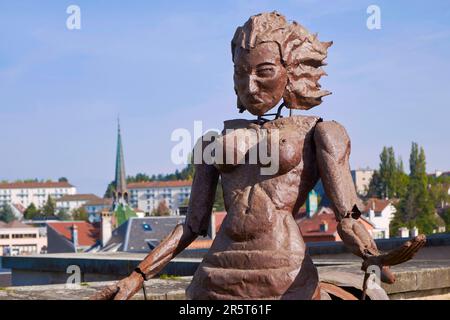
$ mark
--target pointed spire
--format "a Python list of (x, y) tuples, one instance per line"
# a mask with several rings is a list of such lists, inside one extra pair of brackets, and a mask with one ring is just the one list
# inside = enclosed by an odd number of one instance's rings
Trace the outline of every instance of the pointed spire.
[(115, 178), (114, 187), (115, 187), (114, 198), (114, 202), (115, 206), (120, 203), (126, 204), (128, 199), (128, 194), (126, 182), (126, 178), (124, 158), (122, 143), (121, 138), (120, 120), (118, 117), (117, 148), (116, 159)]

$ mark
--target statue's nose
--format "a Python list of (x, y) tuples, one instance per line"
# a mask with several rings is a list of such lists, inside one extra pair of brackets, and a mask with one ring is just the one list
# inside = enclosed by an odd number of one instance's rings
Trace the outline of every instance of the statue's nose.
[(250, 75), (248, 79), (248, 92), (251, 94), (256, 94), (258, 91), (258, 86), (255, 78), (253, 77), (255, 76)]

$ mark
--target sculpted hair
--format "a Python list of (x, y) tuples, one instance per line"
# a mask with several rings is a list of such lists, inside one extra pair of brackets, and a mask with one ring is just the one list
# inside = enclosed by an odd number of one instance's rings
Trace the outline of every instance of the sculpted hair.
[[(318, 80), (327, 73), (320, 67), (326, 65), (324, 62), (327, 56), (327, 50), (332, 44), (332, 42), (320, 42), (317, 38), (317, 34), (312, 34), (305, 28), (295, 21), (291, 23), (287, 22), (284, 16), (276, 12), (263, 13), (250, 17), (248, 21), (242, 26), (237, 28), (231, 44), (232, 54), (234, 63), (235, 51), (241, 48), (246, 49), (251, 49), (262, 43), (269, 42), (274, 42), (279, 46), (281, 60), (286, 69), (288, 76), (288, 81), (283, 98), (287, 108), (307, 110), (322, 103), (322, 97), (332, 94), (328, 91), (322, 90)], [(245, 109), (238, 97), (238, 108), (242, 110)]]

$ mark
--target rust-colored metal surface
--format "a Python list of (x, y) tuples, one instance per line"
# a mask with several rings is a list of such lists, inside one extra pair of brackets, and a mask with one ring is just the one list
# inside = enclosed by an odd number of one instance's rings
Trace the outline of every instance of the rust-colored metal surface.
[(320, 285), (321, 290), (324, 290), (327, 294), (332, 295), (342, 300), (358, 300), (358, 298), (354, 296), (354, 295), (338, 286), (331, 284), (332, 283), (321, 282)]
[[(232, 42), (232, 53), (234, 65), (234, 81), (238, 107), (259, 117), (253, 121), (239, 119), (226, 121), (223, 133), (212, 142), (202, 139), (197, 144), (203, 156), (214, 142), (215, 151), (223, 154), (222, 160), (215, 153), (211, 160), (194, 156), (195, 171), (186, 223), (177, 227), (157, 248), (152, 251), (131, 275), (97, 295), (92, 299), (128, 299), (140, 289), (143, 279), (152, 277), (199, 235), (206, 235), (208, 228), (217, 185), (220, 176), (227, 215), (210, 249), (195, 274), (186, 292), (189, 299), (314, 299), (327, 296), (320, 288), (317, 270), (305, 250), (305, 244), (293, 216), (305, 202), (308, 194), (320, 178), (327, 194), (333, 203), (339, 234), (348, 248), (364, 261), (384, 266), (402, 259), (372, 258), (380, 255), (374, 241), (359, 220), (361, 206), (351, 176), (349, 164), (350, 140), (343, 126), (333, 121), (323, 121), (317, 116), (292, 116), (268, 120), (261, 117), (281, 102), (290, 109), (309, 109), (320, 104), (328, 92), (321, 89), (318, 80), (325, 73), (322, 69), (331, 42), (321, 42), (297, 22), (290, 23), (280, 14), (273, 12), (253, 16), (241, 27), (237, 29)], [(253, 159), (251, 153), (262, 148), (262, 141), (270, 142), (268, 152), (272, 162), (269, 166), (258, 153)], [(424, 242), (397, 251), (409, 260)], [(349, 299), (355, 297), (325, 283), (331, 293)], [(275, 170), (269, 172), (262, 170), (275, 163)]]

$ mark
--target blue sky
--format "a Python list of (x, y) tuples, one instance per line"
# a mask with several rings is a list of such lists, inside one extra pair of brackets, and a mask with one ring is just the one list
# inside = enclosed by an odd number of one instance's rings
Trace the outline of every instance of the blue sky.
[[(450, 1), (382, 1), (346, 0), (324, 1), (137, 1), (76, 0), (70, 1), (0, 1), (0, 179), (53, 178), (65, 176), (83, 192), (92, 192), (102, 195), (107, 184), (114, 176), (116, 118), (120, 113), (127, 173), (168, 173), (179, 167), (171, 162), (170, 152), (175, 143), (170, 140), (171, 132), (178, 127), (193, 131), (194, 120), (202, 120), (205, 128), (221, 128), (223, 120), (250, 116), (237, 114), (233, 87), (230, 42), (236, 27), (243, 24), (251, 14), (275, 10), (300, 23), (313, 32), (318, 32), (322, 41), (334, 40), (334, 44), (329, 50), (327, 77), (322, 80), (323, 87), (333, 92), (320, 106), (301, 113), (318, 115), (327, 120), (335, 119), (345, 126), (352, 140), (351, 167), (378, 167), (378, 154), (384, 145), (392, 146), (407, 164), (411, 142), (416, 141), (426, 149), (428, 171), (450, 170), (449, 126), (450, 112)], [(71, 31), (66, 28), (67, 8), (71, 3), (81, 7), (82, 29)], [(381, 8), (381, 30), (367, 30), (367, 6), (375, 4)]]

